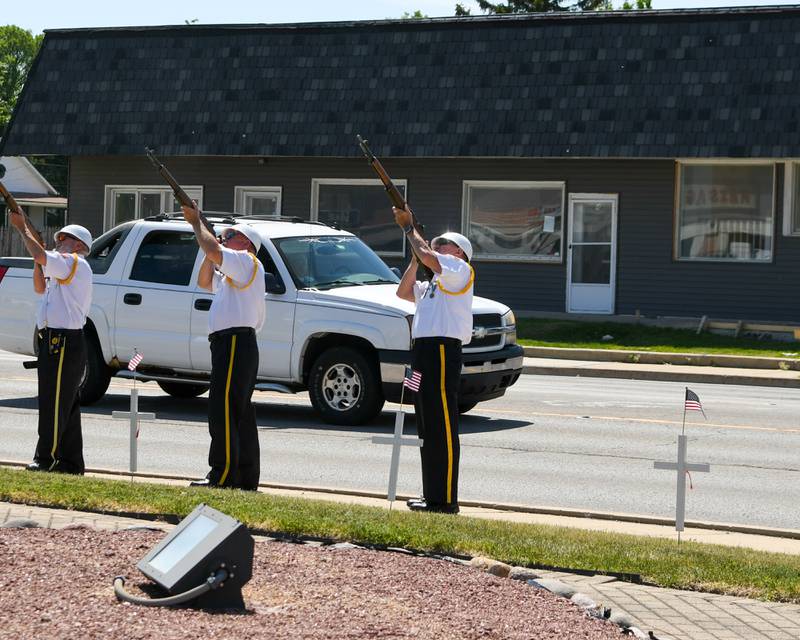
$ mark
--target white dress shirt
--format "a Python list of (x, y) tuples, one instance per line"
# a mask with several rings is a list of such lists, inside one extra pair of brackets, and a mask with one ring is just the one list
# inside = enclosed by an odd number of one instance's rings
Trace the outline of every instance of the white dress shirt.
[(418, 281), (414, 284), (413, 291), (417, 308), (412, 325), (412, 338), (433, 337), (446, 337), (460, 339), (463, 346), (471, 341), (473, 324), (472, 309), (474, 272), (468, 263), (453, 255), (436, 253), (442, 272), (435, 275), (430, 282), (422, 282)]
[(257, 333), (263, 325), (265, 318), (265, 274), (261, 262), (251, 253), (245, 250), (236, 251), (225, 247), (220, 247), (223, 258), (212, 279), (212, 291), (216, 294), (210, 308), (209, 319), (209, 333), (235, 327), (252, 327)]
[(77, 254), (62, 254), (54, 251), (45, 251), (47, 262), (43, 269), (45, 277), (49, 279), (46, 290), (42, 297), (37, 314), (37, 328), (82, 329), (90, 309), (92, 296), (92, 271), (86, 260)]

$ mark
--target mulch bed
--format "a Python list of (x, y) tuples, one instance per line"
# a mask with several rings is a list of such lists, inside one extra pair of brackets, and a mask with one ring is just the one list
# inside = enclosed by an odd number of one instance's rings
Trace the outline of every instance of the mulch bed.
[(436, 559), (356, 548), (322, 547), (273, 541), (256, 543), (253, 579), (244, 587), (246, 613), (223, 613), (181, 608), (149, 608), (117, 602), (111, 582), (116, 575), (127, 575), (127, 591), (144, 597), (149, 582), (134, 566), (165, 534), (137, 529), (113, 533), (80, 528), (61, 529), (0, 529), (0, 638), (167, 639), (176, 638), (321, 638), (518, 639), (618, 639), (621, 634), (618, 626), (587, 616), (573, 603), (515, 580), (500, 578), (461, 565)]

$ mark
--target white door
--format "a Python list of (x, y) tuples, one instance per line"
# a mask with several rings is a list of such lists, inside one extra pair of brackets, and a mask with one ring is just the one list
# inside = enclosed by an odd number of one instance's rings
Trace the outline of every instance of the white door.
[(575, 313), (613, 314), (615, 306), (615, 290), (617, 215), (618, 194), (569, 194), (569, 230), (567, 284), (567, 311)]

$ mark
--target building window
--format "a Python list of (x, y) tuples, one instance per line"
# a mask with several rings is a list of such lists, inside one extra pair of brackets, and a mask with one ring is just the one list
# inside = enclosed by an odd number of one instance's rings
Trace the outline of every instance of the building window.
[(282, 189), (281, 187), (264, 187), (236, 186), (234, 200), (234, 212), (238, 214), (249, 215), (259, 215), (280, 217)]
[[(104, 229), (108, 229), (127, 221), (153, 216), (166, 212), (175, 212), (180, 210), (180, 206), (174, 198), (171, 188), (160, 186), (106, 185), (105, 194)], [(188, 196), (197, 201), (202, 208), (202, 186), (183, 187)]]
[(774, 190), (774, 163), (745, 164), (681, 163), (679, 167), (679, 183), (676, 256), (680, 260), (728, 261), (745, 262), (771, 262), (773, 249)]
[(55, 227), (60, 228), (66, 225), (66, 208), (47, 207), (44, 209), (45, 227)]
[(479, 259), (525, 261), (561, 262), (565, 182), (465, 181), (463, 193), (463, 229), (473, 245), (475, 257)]
[[(379, 179), (313, 179), (312, 184), (312, 219), (337, 226), (358, 236), (379, 255), (403, 257), (405, 250), (405, 240), (394, 221), (384, 187)], [(393, 180), (400, 193), (406, 198), (407, 180)]]

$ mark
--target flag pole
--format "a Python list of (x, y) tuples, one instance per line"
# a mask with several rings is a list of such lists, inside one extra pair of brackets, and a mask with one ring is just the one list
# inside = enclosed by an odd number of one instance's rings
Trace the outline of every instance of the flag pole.
[(685, 429), (686, 407), (686, 401), (688, 389), (688, 387), (685, 387), (684, 401), (683, 410), (683, 415), (682, 430), (681, 435), (685, 435)]
[[(404, 395), (405, 384), (401, 384), (401, 393), (398, 412), (403, 413), (403, 409)], [(391, 512), (393, 507), (394, 500), (390, 500), (389, 512)], [(402, 430), (399, 436), (402, 437)]]

